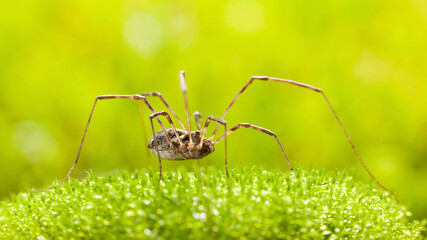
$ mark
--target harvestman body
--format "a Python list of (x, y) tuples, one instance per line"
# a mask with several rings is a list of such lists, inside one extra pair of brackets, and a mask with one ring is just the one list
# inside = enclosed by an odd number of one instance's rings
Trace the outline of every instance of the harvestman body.
[[(162, 159), (175, 160), (200, 159), (212, 153), (215, 149), (215, 145), (224, 140), (225, 148), (225, 166), (227, 177), (229, 177), (227, 162), (227, 136), (241, 127), (253, 129), (269, 135), (275, 138), (289, 167), (292, 172), (294, 171), (277, 136), (271, 131), (264, 128), (247, 123), (242, 123), (238, 124), (227, 131), (227, 124), (224, 118), (241, 94), (256, 80), (286, 83), (297, 86), (302, 87), (315, 92), (321, 93), (323, 97), (341, 128), (357, 157), (371, 177), (375, 180), (377, 184), (387, 191), (394, 195), (393, 193), (379, 182), (370, 171), (360, 156), (347, 132), (342, 124), (323, 91), (310, 85), (290, 80), (263, 76), (253, 76), (249, 81), (239, 92), (228, 106), (220, 118), (211, 115), (206, 120), (202, 130), (199, 123), (201, 116), (197, 111), (194, 114), (198, 130), (191, 131), (187, 97), (187, 89), (185, 79), (185, 72), (181, 71), (179, 74), (181, 91), (183, 92), (186, 112), (187, 127), (181, 120), (159, 92), (152, 92), (130, 95), (102, 95), (97, 97), (91, 111), (75, 161), (73, 165), (67, 174), (60, 182), (61, 184), (70, 176), (77, 164), (85, 137), (96, 105), (98, 100), (113, 99), (130, 99), (137, 100), (140, 111), (140, 115), (142, 118), (141, 100), (145, 103), (152, 113), (149, 117), (153, 135), (149, 141), (148, 146), (154, 154), (158, 156), (160, 169), (159, 176), (159, 181), (161, 181), (162, 173)], [(147, 99), (147, 97), (158, 97), (162, 101), (184, 130), (176, 128), (171, 118), (169, 113), (164, 111), (156, 112)], [(217, 123), (210, 138), (204, 138), (211, 120)], [(213, 139), (220, 125), (224, 125), (224, 134), (215, 141)], [(165, 128), (159, 117), (164, 116), (172, 128)], [(154, 117), (161, 127), (161, 131), (155, 132), (153, 122)], [(54, 188), (52, 186), (44, 190), (37, 190), (33, 192), (40, 192)]]

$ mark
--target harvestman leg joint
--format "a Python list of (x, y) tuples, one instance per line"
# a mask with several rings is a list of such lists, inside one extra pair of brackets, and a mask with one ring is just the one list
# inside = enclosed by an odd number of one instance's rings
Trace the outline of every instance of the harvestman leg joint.
[[(237, 94), (220, 117), (210, 116), (206, 119), (202, 129), (200, 125), (201, 114), (195, 111), (194, 115), (198, 131), (191, 131), (187, 97), (187, 89), (184, 71), (180, 71), (179, 75), (181, 91), (183, 92), (186, 114), (186, 126), (163, 97), (161, 93), (156, 92), (152, 92), (130, 95), (101, 95), (96, 98), (89, 116), (80, 144), (75, 161), (73, 165), (67, 174), (60, 182), (64, 182), (71, 174), (75, 168), (79, 159), (84, 140), (98, 100), (115, 99), (128, 99), (137, 100), (140, 111), (140, 116), (142, 117), (141, 101), (145, 104), (152, 113), (149, 118), (153, 135), (148, 143), (148, 146), (154, 154), (158, 156), (159, 164), (159, 181), (161, 181), (162, 173), (162, 159), (171, 160), (177, 160), (200, 159), (212, 153), (215, 149), (215, 145), (223, 141), (225, 146), (225, 166), (227, 177), (229, 177), (227, 162), (227, 136), (232, 133), (241, 128), (250, 128), (274, 137), (291, 171), (294, 171), (281, 143), (275, 133), (267, 129), (248, 123), (241, 123), (233, 127), (227, 131), (227, 123), (224, 119), (231, 108), (244, 91), (256, 80), (285, 83), (305, 88), (312, 91), (320, 93), (326, 102), (335, 118), (345, 135), (355, 154), (365, 169), (375, 182), (385, 190), (394, 195), (394, 193), (388, 189), (377, 180), (368, 168), (355, 147), (351, 139), (326, 96), (322, 90), (313, 86), (291, 80), (264, 76), (253, 76)], [(158, 97), (170, 112), (161, 111), (156, 112), (146, 97)], [(212, 120), (217, 123), (211, 136), (206, 138), (207, 129)], [(224, 134), (215, 141), (213, 140), (220, 125), (224, 126)], [(162, 129), (157, 132), (155, 131), (153, 120), (155, 118)], [(183, 130), (176, 128), (171, 118), (170, 114), (175, 118)], [(159, 117), (165, 117), (171, 128), (166, 128)], [(52, 186), (44, 190), (36, 190), (33, 192), (40, 192), (54, 188)], [(148, 156), (150, 162), (150, 157)]]

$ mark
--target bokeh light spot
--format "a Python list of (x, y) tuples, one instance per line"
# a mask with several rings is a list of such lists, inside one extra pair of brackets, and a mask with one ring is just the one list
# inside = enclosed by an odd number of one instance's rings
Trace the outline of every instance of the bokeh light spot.
[(12, 136), (13, 146), (25, 156), (28, 161), (32, 162), (36, 162), (49, 160), (53, 159), (57, 151), (57, 144), (54, 138), (44, 126), (37, 122), (28, 120), (24, 120), (16, 125)]
[(175, 40), (180, 49), (187, 49), (195, 45), (199, 40), (199, 23), (195, 16), (187, 16), (181, 13), (174, 16), (171, 21), (171, 29), (173, 34), (175, 34), (176, 38)]
[(248, 33), (260, 31), (264, 27), (265, 19), (265, 13), (264, 8), (259, 2), (255, 1), (247, 1), (237, 0), (235, 1), (231, 1), (228, 5), (226, 9), (226, 19), (229, 25), (234, 29), (241, 32)]
[(361, 55), (358, 61), (355, 63), (354, 68), (355, 75), (361, 80), (367, 82), (380, 82), (388, 80), (391, 73), (393, 67), (392, 64), (385, 59), (379, 57), (368, 51), (364, 51)]
[(150, 58), (156, 52), (159, 47), (159, 44), (161, 40), (161, 28), (160, 24), (152, 15), (140, 12), (134, 14), (127, 19), (123, 30), (123, 34), (126, 41), (129, 44), (134, 48), (141, 57), (146, 58)]

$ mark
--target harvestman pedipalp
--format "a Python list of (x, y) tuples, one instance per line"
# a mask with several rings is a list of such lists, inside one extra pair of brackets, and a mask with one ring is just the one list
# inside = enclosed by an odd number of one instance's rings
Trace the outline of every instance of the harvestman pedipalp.
[[(322, 90), (313, 86), (291, 80), (264, 76), (253, 76), (239, 92), (228, 106), (220, 118), (211, 115), (206, 120), (202, 129), (198, 121), (202, 118), (199, 112), (194, 113), (198, 130), (191, 131), (187, 97), (187, 88), (185, 80), (185, 71), (180, 71), (179, 76), (181, 90), (184, 96), (184, 100), (186, 113), (187, 127), (180, 119), (160, 93), (156, 92), (145, 93), (130, 95), (103, 95), (97, 96), (93, 105), (77, 154), (75, 161), (73, 165), (67, 174), (59, 183), (63, 182), (71, 175), (77, 164), (88, 128), (96, 105), (98, 100), (113, 99), (130, 99), (137, 100), (140, 111), (140, 115), (142, 118), (142, 113), (140, 101), (145, 103), (152, 113), (149, 117), (153, 136), (148, 143), (148, 146), (154, 154), (158, 156), (159, 164), (159, 181), (161, 181), (162, 173), (162, 159), (171, 160), (177, 160), (200, 159), (212, 153), (215, 149), (214, 146), (224, 139), (225, 150), (225, 166), (227, 177), (229, 177), (227, 162), (227, 136), (241, 127), (253, 129), (274, 137), (281, 150), (288, 165), (291, 171), (294, 172), (289, 160), (276, 134), (269, 130), (249, 123), (242, 123), (238, 124), (227, 131), (227, 124), (224, 119), (230, 109), (245, 90), (256, 80), (286, 83), (308, 89), (315, 92), (321, 93), (342, 130), (357, 157), (365, 169), (375, 182), (385, 190), (394, 195), (394, 193), (388, 189), (377, 180), (368, 168), (355, 147), (351, 139), (326, 96)], [(146, 97), (158, 97), (171, 113), (165, 111), (156, 112)], [(212, 134), (209, 138), (205, 138), (208, 127), (211, 121), (217, 122)], [(215, 141), (213, 139), (220, 125), (224, 125), (224, 134)], [(159, 117), (164, 116), (172, 128), (165, 128)], [(184, 130), (176, 128), (170, 116), (172, 114)], [(162, 129), (156, 133), (154, 129), (153, 119), (154, 117)], [(48, 188), (43, 190), (36, 190), (32, 192), (40, 192), (54, 188), (53, 185)]]

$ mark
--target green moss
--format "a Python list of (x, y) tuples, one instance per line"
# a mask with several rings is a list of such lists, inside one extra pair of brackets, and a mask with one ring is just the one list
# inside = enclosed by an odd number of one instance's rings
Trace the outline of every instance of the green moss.
[(72, 179), (69, 183), (55, 186), (54, 190), (39, 194), (23, 193), (16, 196), (9, 202), (3, 202), (0, 213), (0, 238), (15, 239), (73, 239), (85, 238), (96, 239), (227, 239), (231, 238), (262, 239), (363, 238), (421, 238), (422, 224), (415, 220), (409, 221), (410, 213), (387, 193), (381, 190), (374, 184), (356, 183), (348, 173), (327, 173), (323, 171), (311, 170), (307, 171), (297, 170), (296, 175), (279, 171), (269, 172), (256, 167), (252, 169), (231, 170), (231, 179), (227, 180), (222, 170), (206, 169), (201, 179), (198, 174), (189, 173), (182, 169), (174, 172), (165, 173), (160, 188), (157, 174), (151, 171), (142, 170), (131, 173), (126, 171), (103, 176), (98, 176), (92, 173), (83, 181)]

